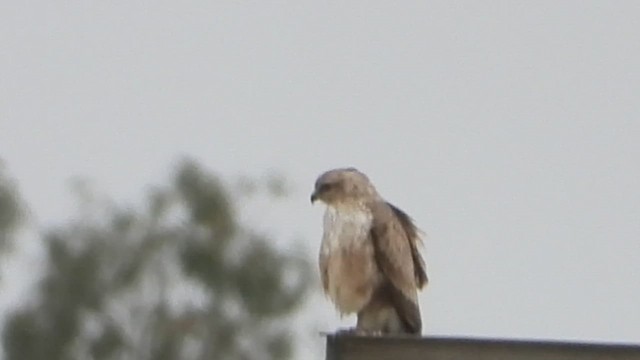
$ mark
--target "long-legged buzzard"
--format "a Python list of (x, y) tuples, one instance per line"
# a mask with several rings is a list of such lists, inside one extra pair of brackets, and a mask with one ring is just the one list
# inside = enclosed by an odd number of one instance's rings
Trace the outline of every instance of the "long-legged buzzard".
[(356, 332), (367, 334), (401, 333), (420, 334), (422, 326), (417, 291), (425, 286), (428, 281), (423, 260), (417, 248), (420, 241), (419, 232), (410, 217), (404, 212), (382, 198), (366, 175), (353, 168), (343, 168), (326, 171), (317, 179), (311, 201), (320, 200), (327, 205), (324, 220), (324, 229), (319, 258), (320, 273), (324, 290), (341, 314), (357, 314)]

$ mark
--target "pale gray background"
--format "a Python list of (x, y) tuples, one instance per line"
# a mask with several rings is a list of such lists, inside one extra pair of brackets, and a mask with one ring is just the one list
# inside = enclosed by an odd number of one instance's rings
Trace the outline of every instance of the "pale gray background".
[[(229, 177), (244, 174), (259, 176), (279, 168), (294, 186), (291, 199), (272, 210), (267, 202), (245, 216), (248, 222), (272, 232), (288, 247), (303, 238), (314, 261), (321, 233), (321, 207), (310, 207), (308, 198), (315, 176), (330, 167), (353, 165), (368, 173), (383, 195), (412, 214), (428, 235), (425, 252), (432, 284), (421, 296), (426, 334), (542, 338), (640, 342), (640, 165), (640, 2), (636, 1), (333, 1), (329, 2), (281, 1), (0, 1), (0, 154), (31, 205), (38, 227), (66, 219), (75, 209), (68, 188), (69, 179), (82, 174), (95, 179), (98, 187), (118, 200), (140, 204), (147, 185), (166, 182), (174, 162), (185, 153)], [(4, 308), (17, 302), (26, 285), (24, 269), (33, 269), (39, 258), (36, 247), (24, 245), (21, 260), (8, 267), (10, 282), (0, 302)], [(329, 302), (317, 297), (306, 312), (325, 330), (354, 323), (353, 317), (340, 321)]]

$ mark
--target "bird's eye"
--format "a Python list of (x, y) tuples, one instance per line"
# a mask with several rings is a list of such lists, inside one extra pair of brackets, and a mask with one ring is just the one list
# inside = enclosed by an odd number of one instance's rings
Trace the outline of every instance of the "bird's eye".
[(319, 190), (320, 192), (324, 192), (330, 190), (332, 186), (332, 184), (328, 183), (324, 183), (320, 185)]

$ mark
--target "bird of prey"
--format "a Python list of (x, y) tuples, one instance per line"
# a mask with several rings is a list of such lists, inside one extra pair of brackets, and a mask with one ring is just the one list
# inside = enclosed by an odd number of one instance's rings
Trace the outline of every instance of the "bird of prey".
[(311, 202), (321, 201), (327, 205), (324, 217), (323, 234), (319, 257), (320, 274), (324, 291), (332, 301), (341, 315), (357, 313), (357, 324), (355, 329), (347, 330), (362, 334), (378, 335), (385, 334), (420, 334), (422, 326), (417, 291), (425, 286), (428, 281), (424, 262), (417, 247), (421, 241), (418, 230), (407, 214), (381, 197), (366, 175), (354, 168), (340, 168), (327, 171), (319, 176), (315, 183), (315, 188), (311, 196)]

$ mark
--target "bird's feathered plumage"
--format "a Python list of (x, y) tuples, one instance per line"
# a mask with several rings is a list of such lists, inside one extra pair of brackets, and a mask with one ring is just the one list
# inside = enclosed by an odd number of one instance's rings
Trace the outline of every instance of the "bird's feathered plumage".
[(318, 178), (312, 200), (321, 200), (327, 204), (324, 223), (324, 230), (319, 259), (320, 273), (324, 290), (342, 314), (358, 313), (357, 330), (365, 332), (388, 333), (394, 332), (419, 334), (421, 330), (421, 319), (417, 293), (428, 281), (424, 263), (417, 248), (420, 242), (419, 232), (410, 217), (400, 209), (384, 200), (377, 192), (366, 176), (353, 168), (330, 170)]

